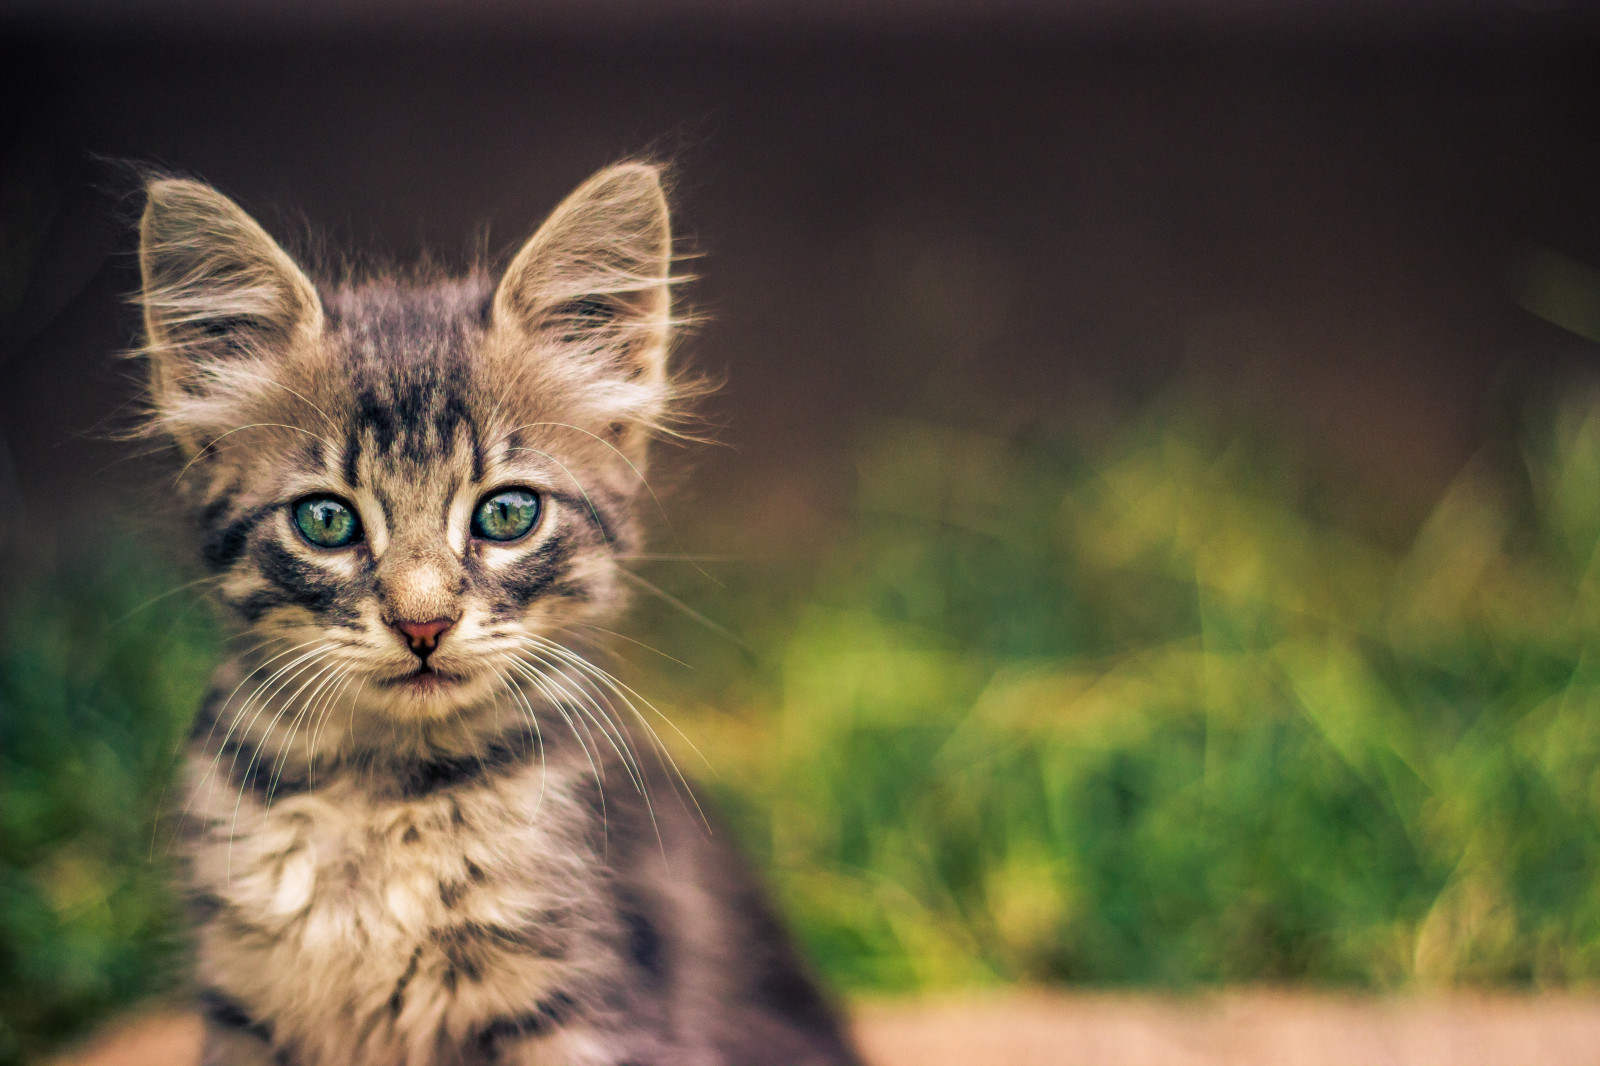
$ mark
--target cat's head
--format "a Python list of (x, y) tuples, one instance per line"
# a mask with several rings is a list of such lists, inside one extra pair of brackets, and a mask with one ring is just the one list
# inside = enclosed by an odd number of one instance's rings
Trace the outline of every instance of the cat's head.
[(139, 231), (152, 427), (177, 443), (185, 465), (177, 480), (201, 529), (204, 560), (216, 574), (219, 599), (282, 663), (311, 663), (328, 678), (360, 679), (368, 695), (400, 715), (436, 717), (485, 698), (523, 662), (557, 654), (542, 643), (613, 611), (623, 596), (618, 557), (635, 548), (648, 440), (670, 415), (675, 389), (666, 364), (672, 326), (670, 218), (656, 167), (628, 163), (599, 172), (562, 203), (495, 281), (485, 273), (427, 284), (388, 277), (320, 287), (238, 206), (207, 185), (185, 180), (153, 180)]

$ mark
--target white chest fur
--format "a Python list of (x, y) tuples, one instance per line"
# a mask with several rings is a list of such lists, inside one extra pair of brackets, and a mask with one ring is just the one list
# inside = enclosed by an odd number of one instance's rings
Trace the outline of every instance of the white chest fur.
[(199, 979), (203, 986), (217, 988), (299, 1048), (306, 1064), (431, 1063), (442, 1045), (471, 1039), (473, 1027), (559, 988), (583, 968), (573, 942), (583, 935), (582, 901), (593, 898), (594, 861), (573, 829), (577, 777), (534, 764), (471, 788), (451, 789), (416, 799), (378, 798), (346, 779), (263, 806), (253, 795), (192, 773), (192, 815), (208, 827), (191, 845), (192, 886), (216, 912), (199, 930)]

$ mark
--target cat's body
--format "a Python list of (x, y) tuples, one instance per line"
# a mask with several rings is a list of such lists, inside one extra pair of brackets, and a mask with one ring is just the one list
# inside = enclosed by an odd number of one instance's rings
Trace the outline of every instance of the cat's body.
[(238, 621), (242, 650), (220, 670), (191, 737), (181, 819), (209, 1065), (440, 1066), (459, 1064), (854, 1063), (831, 1008), (809, 980), (753, 879), (650, 749), (641, 700), (582, 656), (588, 637), (620, 607), (619, 557), (634, 549), (648, 438), (670, 412), (667, 215), (654, 169), (630, 164), (601, 173), (568, 199), (495, 284), (486, 276), (423, 284), (385, 278), (318, 290), (248, 217), (217, 193), (191, 182), (155, 181), (140, 234), (155, 426), (177, 440), (188, 462), (181, 477), (224, 608)]

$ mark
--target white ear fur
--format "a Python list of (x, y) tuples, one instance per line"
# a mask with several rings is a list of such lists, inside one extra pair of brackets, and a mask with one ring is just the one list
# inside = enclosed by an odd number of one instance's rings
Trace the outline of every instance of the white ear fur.
[(656, 393), (666, 384), (666, 358), (671, 326), (671, 232), (668, 208), (657, 167), (637, 162), (613, 166), (594, 175), (564, 200), (512, 260), (493, 298), (494, 323), (600, 360), (625, 379)]
[(151, 181), (140, 226), (141, 295), (156, 421), (192, 453), (198, 432), (227, 420), (227, 409), (242, 396), (260, 389), (275, 362), (297, 343), (318, 335), (322, 326), (322, 308), (313, 285), (275, 241), (241, 208), (209, 186), (188, 180), (166, 179)]

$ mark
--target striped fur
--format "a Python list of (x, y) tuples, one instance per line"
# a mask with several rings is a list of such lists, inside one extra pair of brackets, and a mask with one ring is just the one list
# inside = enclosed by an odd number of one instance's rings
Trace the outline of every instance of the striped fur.
[[(414, 283), (391, 276), (319, 287), (234, 203), (194, 181), (153, 181), (140, 233), (153, 429), (176, 441), (184, 460), (178, 481), (241, 651), (222, 666), (194, 727), (184, 774), (182, 833), (209, 1063), (310, 1065), (854, 1063), (833, 1011), (809, 979), (747, 870), (678, 796), (626, 688), (583, 658), (587, 635), (622, 607), (619, 556), (636, 549), (648, 439), (668, 424), (681, 389), (669, 372), (671, 231), (656, 169), (631, 163), (599, 173), (561, 205), (502, 274)], [(507, 486), (538, 494), (539, 519), (524, 538), (500, 543), (475, 533), (474, 508)], [(319, 547), (295, 527), (295, 502), (320, 495), (343, 499), (359, 517), (362, 535), (347, 547)], [(427, 640), (411, 634), (423, 622), (449, 627)]]

